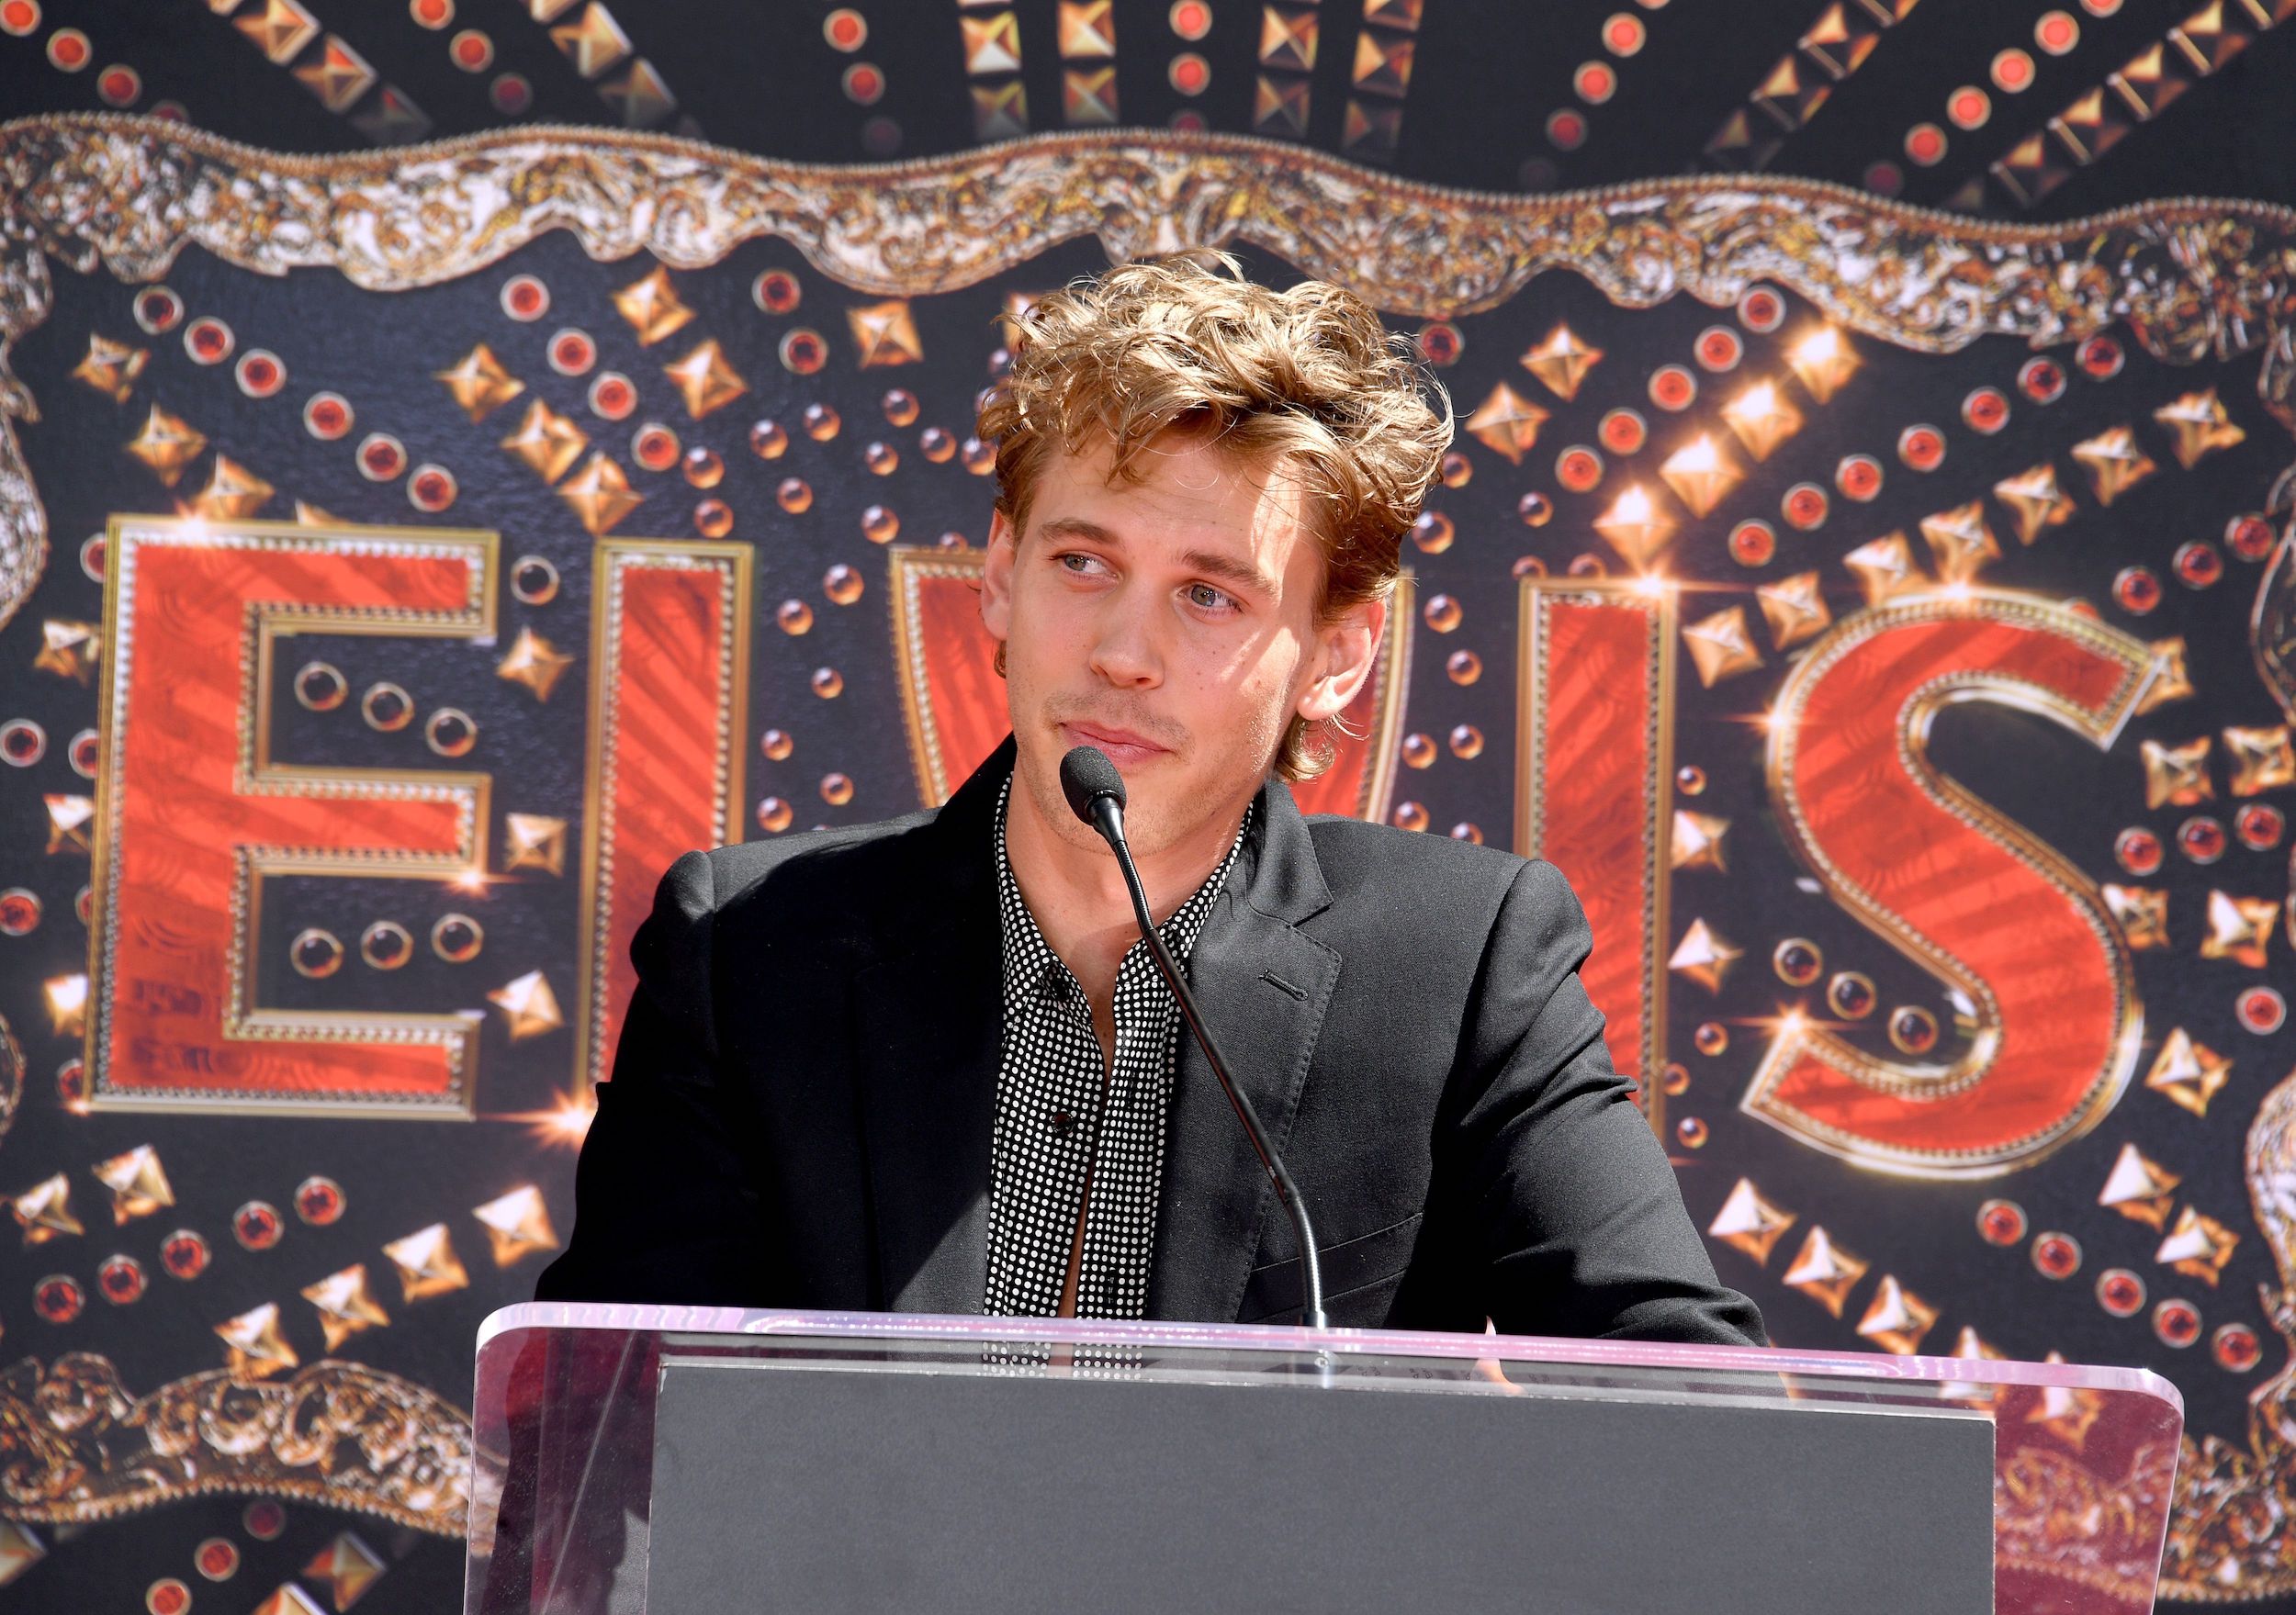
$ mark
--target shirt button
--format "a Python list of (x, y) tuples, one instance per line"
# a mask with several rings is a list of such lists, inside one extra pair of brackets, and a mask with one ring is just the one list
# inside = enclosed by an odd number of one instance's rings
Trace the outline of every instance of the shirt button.
[(1053, 1129), (1058, 1136), (1065, 1137), (1073, 1131), (1075, 1125), (1075, 1117), (1066, 1110), (1057, 1110), (1052, 1113), (1051, 1119)]

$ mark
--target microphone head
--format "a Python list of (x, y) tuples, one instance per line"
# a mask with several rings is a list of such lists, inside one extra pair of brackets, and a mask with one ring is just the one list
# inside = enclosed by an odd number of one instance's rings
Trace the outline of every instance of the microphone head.
[(1078, 818), (1088, 824), (1094, 824), (1093, 803), (1101, 797), (1112, 798), (1120, 810), (1126, 805), (1126, 789), (1119, 770), (1106, 754), (1089, 745), (1071, 748), (1060, 764), (1060, 780), (1066, 801)]

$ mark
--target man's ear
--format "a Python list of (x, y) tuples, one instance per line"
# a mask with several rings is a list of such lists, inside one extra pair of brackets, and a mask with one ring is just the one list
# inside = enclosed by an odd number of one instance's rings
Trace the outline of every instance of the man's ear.
[(1388, 611), (1384, 600), (1375, 599), (1349, 608), (1316, 633), (1316, 647), (1322, 665), (1297, 702), (1297, 714), (1311, 723), (1332, 718), (1344, 712), (1362, 688), (1376, 665)]
[(1011, 590), (1014, 569), (1017, 561), (1018, 533), (1002, 510), (993, 512), (984, 562), (980, 606), (982, 620), (990, 635), (1001, 645), (1008, 637), (1010, 627)]

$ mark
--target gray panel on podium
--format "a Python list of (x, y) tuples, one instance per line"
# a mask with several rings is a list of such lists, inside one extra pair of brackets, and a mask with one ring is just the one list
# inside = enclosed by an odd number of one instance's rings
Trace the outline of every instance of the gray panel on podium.
[(1994, 1425), (1979, 1409), (1794, 1401), (1778, 1395), (1636, 1397), (1389, 1380), (1377, 1388), (1242, 1374), (1225, 1383), (1012, 1371), (980, 1361), (887, 1373), (884, 1367), (681, 1356), (664, 1351), (656, 1408), (648, 1615), (718, 1615), (734, 1609), (986, 1615), (1293, 1609), (1330, 1611), (1701, 1611), (1710, 1615), (1840, 1615), (1887, 1587), (1892, 1615), (1966, 1615), (1992, 1609)]

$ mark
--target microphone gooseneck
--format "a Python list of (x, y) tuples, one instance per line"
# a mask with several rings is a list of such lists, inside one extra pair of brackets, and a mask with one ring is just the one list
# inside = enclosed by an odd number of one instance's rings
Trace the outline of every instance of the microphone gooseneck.
[(1109, 843), (1126, 882), (1139, 930), (1156, 968), (1173, 995), (1289, 1216), (1300, 1249), (1304, 1302), (1300, 1321), (1308, 1328), (1327, 1329), (1319, 1256), (1309, 1214), (1284, 1162), (1269, 1142), (1250, 1100), (1235, 1085), (1178, 966), (1154, 925), (1143, 885), (1127, 844), (1123, 824), (1126, 792), (1120, 774), (1104, 753), (1089, 746), (1073, 748), (1062, 758), (1060, 782), (1071, 810)]

